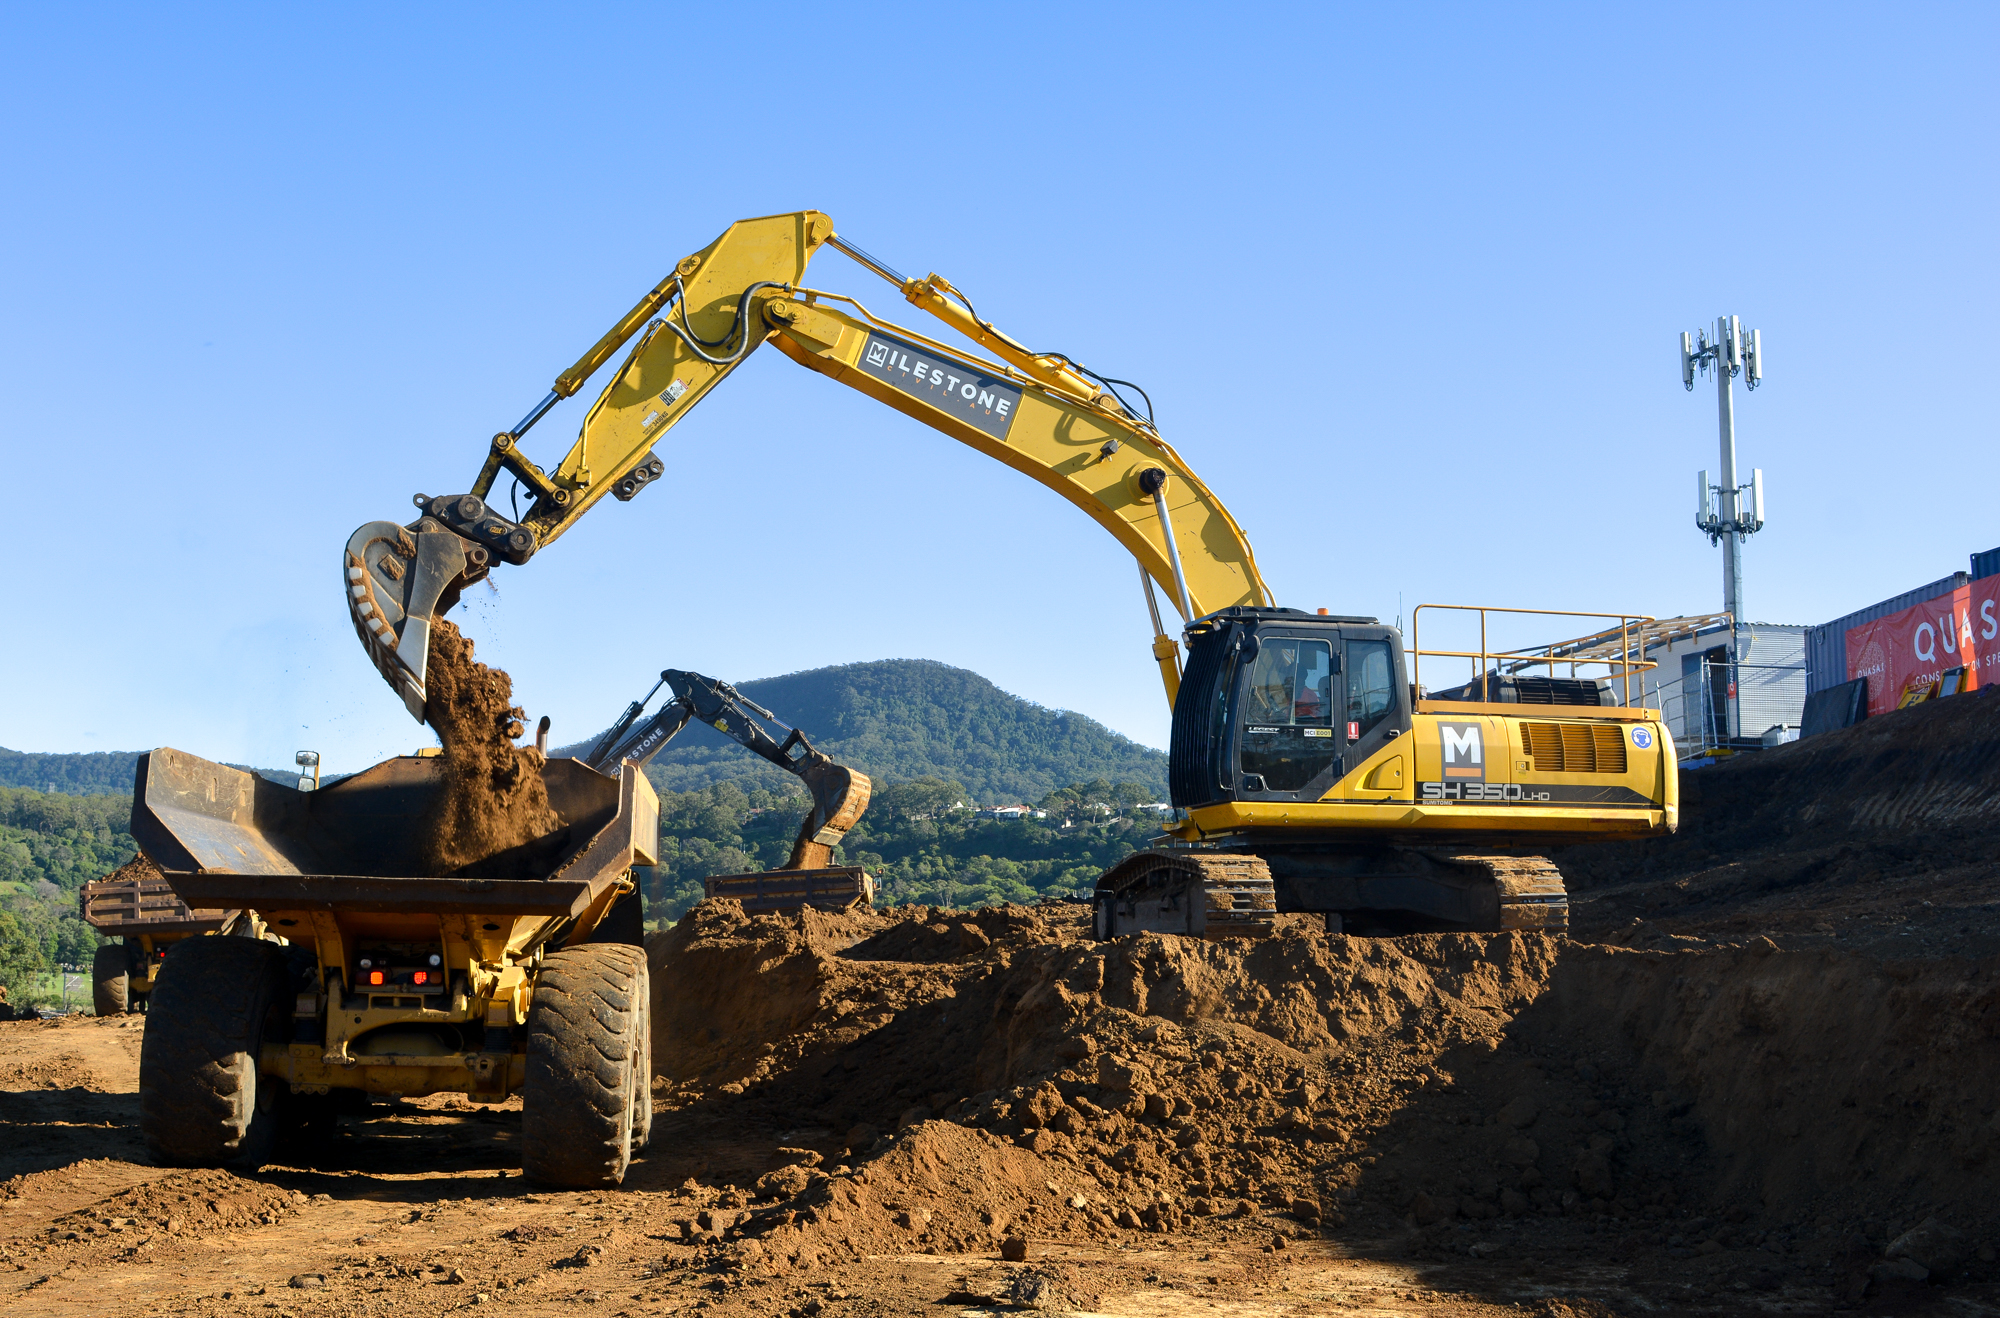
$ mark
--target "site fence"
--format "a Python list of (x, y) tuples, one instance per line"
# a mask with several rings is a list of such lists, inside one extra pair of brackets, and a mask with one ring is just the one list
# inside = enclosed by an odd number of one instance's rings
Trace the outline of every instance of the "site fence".
[(90, 1011), (93, 1007), (91, 977), (82, 967), (71, 965), (64, 965), (56, 969), (32, 972), (8, 985), (10, 1003), (18, 1007), (32, 1006), (68, 1013), (72, 1011)]

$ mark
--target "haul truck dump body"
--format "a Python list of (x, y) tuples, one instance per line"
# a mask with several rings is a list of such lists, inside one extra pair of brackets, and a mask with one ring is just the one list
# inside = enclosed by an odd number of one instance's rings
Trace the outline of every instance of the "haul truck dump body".
[[(429, 816), (442, 788), (443, 760), (418, 755), (391, 760), (315, 791), (303, 792), (175, 750), (161, 748), (140, 758), (133, 835), (189, 906), (254, 909), (290, 947), (237, 939), (198, 939), (176, 947), (161, 988), (206, 1003), (204, 1017), (148, 1034), (142, 1059), (142, 1126), (155, 1151), (171, 1161), (196, 1164), (254, 1161), (281, 1125), (324, 1117), (344, 1091), (411, 1096), (452, 1091), (490, 1102), (519, 1091), (524, 1097), (524, 1160), (530, 1175), (557, 1185), (615, 1184), (650, 1125), (645, 969), (638, 947), (587, 941), (613, 901), (631, 889), (631, 866), (656, 862), (657, 797), (629, 763), (611, 777), (571, 760), (548, 761), (541, 770), (560, 830), (498, 861), (498, 869), (548, 877), (454, 878), (421, 872)], [(230, 1110), (230, 1083), (246, 1080), (255, 1098)]]

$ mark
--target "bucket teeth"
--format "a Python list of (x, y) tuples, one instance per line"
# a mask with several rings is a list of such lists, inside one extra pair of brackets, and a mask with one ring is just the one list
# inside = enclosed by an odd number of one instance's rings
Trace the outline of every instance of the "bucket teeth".
[(360, 639), (384, 679), (401, 698), (412, 717), (423, 722), (426, 698), (425, 680), (431, 623), (437, 614), (453, 605), (462, 586), (484, 572), (484, 553), (426, 517), (407, 527), (385, 521), (371, 522), (355, 530), (343, 552), (343, 583), (350, 615)]

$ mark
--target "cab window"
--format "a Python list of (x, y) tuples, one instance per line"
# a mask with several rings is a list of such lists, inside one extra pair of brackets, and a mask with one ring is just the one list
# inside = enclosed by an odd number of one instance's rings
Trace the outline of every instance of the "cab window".
[(1346, 664), (1347, 723), (1358, 724), (1357, 740), (1395, 712), (1394, 672), (1389, 643), (1383, 640), (1347, 641)]
[(1250, 679), (1248, 721), (1263, 725), (1330, 724), (1332, 715), (1332, 680), (1329, 642), (1275, 638), (1262, 643), (1253, 665)]
[(1335, 692), (1329, 641), (1266, 636), (1262, 640), (1247, 678), (1240, 736), (1242, 773), (1259, 775), (1264, 791), (1280, 793), (1300, 791), (1339, 759), (1338, 741), (1333, 734)]

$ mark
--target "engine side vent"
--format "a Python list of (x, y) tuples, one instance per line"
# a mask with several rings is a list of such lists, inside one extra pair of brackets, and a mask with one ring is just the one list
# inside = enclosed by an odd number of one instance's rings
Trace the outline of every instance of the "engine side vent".
[(1628, 766), (1622, 725), (1605, 724), (1525, 722), (1521, 724), (1524, 742), (1536, 773), (1625, 773)]
[(1618, 703), (1617, 697), (1593, 679), (1489, 673), (1462, 686), (1429, 692), (1428, 699), (1440, 701), (1598, 706)]
[(1526, 704), (1563, 705), (1597, 705), (1604, 703), (1602, 691), (1595, 681), (1584, 679), (1522, 676), (1515, 679), (1519, 702)]

